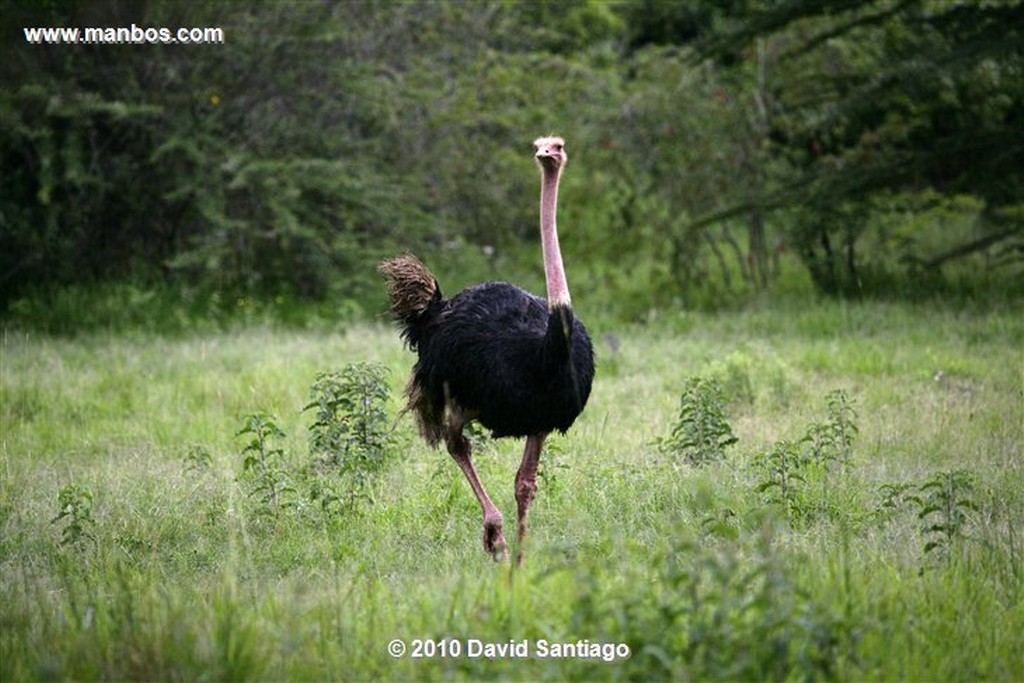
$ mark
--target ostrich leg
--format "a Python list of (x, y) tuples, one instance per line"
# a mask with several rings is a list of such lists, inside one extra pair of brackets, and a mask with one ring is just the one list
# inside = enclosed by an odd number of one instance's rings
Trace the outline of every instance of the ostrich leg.
[(517, 564), (521, 564), (524, 556), (523, 544), (527, 533), (527, 519), (529, 507), (535, 497), (537, 488), (536, 477), (540, 455), (547, 433), (542, 433), (527, 438), (522, 461), (515, 480), (515, 493), (518, 509)]
[(503, 535), (503, 518), (500, 512), (493, 504), (479, 480), (471, 461), (471, 444), (462, 434), (460, 425), (458, 430), (451, 429), (446, 439), (448, 450), (453, 458), (465, 475), (473, 490), (482, 509), (483, 515), (483, 542), (484, 550), (490, 554), (496, 562), (507, 558), (507, 545)]

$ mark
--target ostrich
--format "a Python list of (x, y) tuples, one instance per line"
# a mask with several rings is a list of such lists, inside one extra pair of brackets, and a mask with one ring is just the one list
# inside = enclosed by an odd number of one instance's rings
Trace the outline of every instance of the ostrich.
[(483, 512), (483, 547), (497, 562), (509, 556), (503, 532), (503, 517), (484, 490), (471, 461), (471, 444), (463, 434), (464, 426), (474, 419), (490, 430), (494, 437), (526, 437), (524, 454), (515, 479), (515, 497), (518, 505), (517, 564), (522, 562), (528, 510), (537, 490), (536, 477), (542, 445), (551, 431), (566, 432), (587, 404), (595, 371), (592, 343), (583, 324), (574, 316), (559, 247), (556, 225), (558, 185), (567, 157), (562, 138), (546, 137), (535, 140), (535, 158), (541, 170), (540, 228), (547, 289), (547, 300), (504, 282), (489, 282), (468, 288), (449, 299), (444, 299), (434, 275), (410, 253), (383, 262), (377, 267), (387, 283), (391, 311), (399, 323), (403, 339), (419, 355), (406, 389), (407, 409), (415, 414), (421, 435), (429, 445), (436, 447), (442, 440), (471, 485)]

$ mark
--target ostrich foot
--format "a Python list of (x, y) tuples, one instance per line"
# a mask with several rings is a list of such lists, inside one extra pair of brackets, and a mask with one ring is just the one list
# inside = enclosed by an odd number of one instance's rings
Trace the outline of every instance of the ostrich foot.
[(483, 544), (485, 552), (489, 553), (495, 562), (498, 562), (508, 558), (507, 544), (503, 535), (503, 520), (499, 512), (494, 515), (489, 515), (484, 517), (483, 528)]

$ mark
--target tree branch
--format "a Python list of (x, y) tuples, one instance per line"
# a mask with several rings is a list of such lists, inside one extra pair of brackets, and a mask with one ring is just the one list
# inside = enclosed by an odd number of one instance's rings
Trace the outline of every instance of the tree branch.
[(996, 233), (990, 234), (968, 243), (958, 246), (928, 260), (920, 263), (926, 270), (935, 270), (945, 263), (971, 254), (978, 251), (983, 250), (1003, 240), (1024, 232), (1019, 225)]

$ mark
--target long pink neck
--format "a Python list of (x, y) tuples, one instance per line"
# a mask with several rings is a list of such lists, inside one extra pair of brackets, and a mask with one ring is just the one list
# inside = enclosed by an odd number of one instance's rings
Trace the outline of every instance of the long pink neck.
[(571, 306), (571, 301), (559, 247), (556, 222), (558, 190), (560, 171), (543, 168), (540, 206), (542, 247), (545, 267), (548, 307), (552, 310), (556, 305)]

